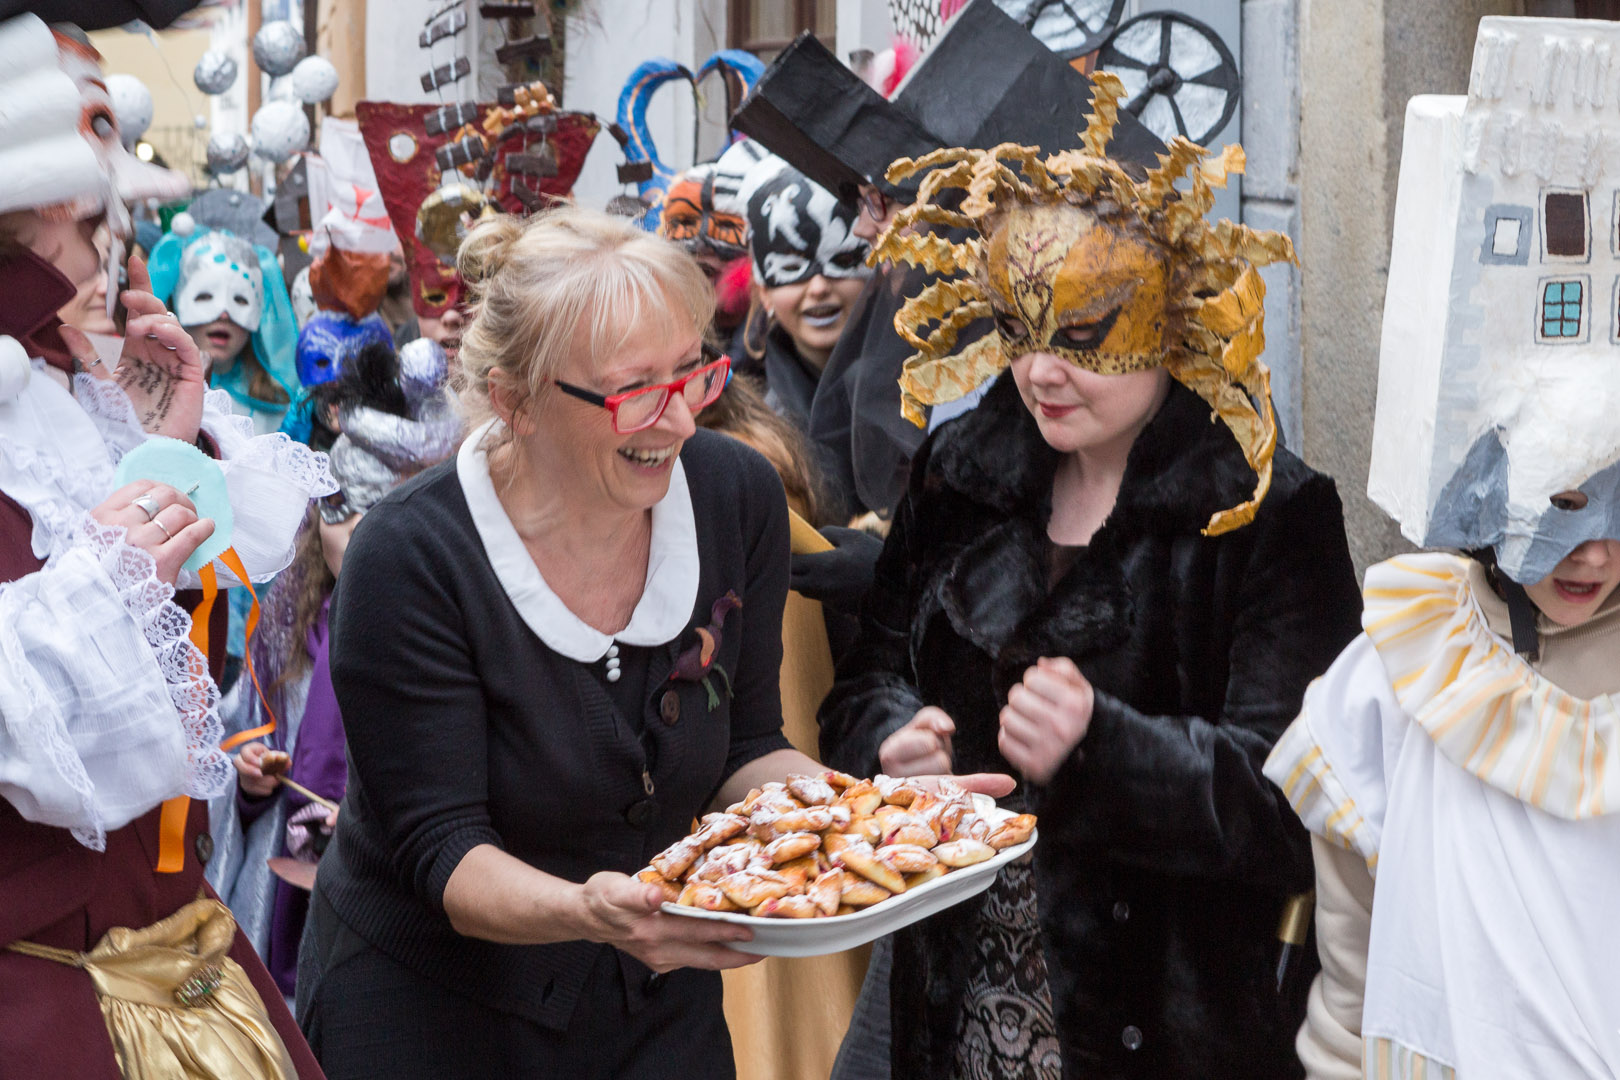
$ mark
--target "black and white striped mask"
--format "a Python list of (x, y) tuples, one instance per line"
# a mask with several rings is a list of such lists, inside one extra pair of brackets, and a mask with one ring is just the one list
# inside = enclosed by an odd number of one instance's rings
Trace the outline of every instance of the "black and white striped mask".
[(858, 214), (854, 207), (844, 204), (777, 156), (765, 157), (748, 171), (741, 194), (747, 205), (750, 250), (756, 279), (767, 288), (799, 284), (820, 275), (830, 279), (866, 277), (870, 272), (865, 263), (870, 245), (852, 232)]

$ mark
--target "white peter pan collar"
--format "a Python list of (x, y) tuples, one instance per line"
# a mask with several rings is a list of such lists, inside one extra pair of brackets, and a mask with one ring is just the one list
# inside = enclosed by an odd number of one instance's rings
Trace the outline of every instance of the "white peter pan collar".
[(645, 588), (628, 625), (616, 635), (605, 634), (588, 625), (569, 609), (545, 581), (500, 502), (490, 477), (483, 439), (501, 423), (497, 418), (477, 428), (466, 439), (457, 454), (457, 475), (476, 528), (498, 580), (527, 626), (551, 649), (578, 662), (591, 663), (603, 658), (614, 641), (641, 646), (659, 646), (677, 638), (688, 625), (697, 597), (700, 567), (694, 512), (681, 459), (674, 461), (667, 493), (652, 509), (650, 546)]

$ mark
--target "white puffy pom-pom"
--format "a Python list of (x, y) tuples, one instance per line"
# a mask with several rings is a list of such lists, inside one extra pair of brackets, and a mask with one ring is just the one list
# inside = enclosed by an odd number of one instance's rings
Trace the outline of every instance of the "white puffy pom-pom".
[(27, 385), (31, 376), (31, 362), (23, 345), (15, 338), (8, 336), (0, 336), (0, 402), (10, 401), (18, 396)]
[(187, 212), (182, 211), (176, 214), (170, 222), (170, 231), (183, 238), (188, 237), (194, 232), (196, 226), (194, 218)]

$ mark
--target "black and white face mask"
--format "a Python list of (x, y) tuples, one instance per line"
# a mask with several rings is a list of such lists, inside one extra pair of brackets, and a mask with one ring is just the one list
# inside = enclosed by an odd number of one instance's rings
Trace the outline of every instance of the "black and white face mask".
[(797, 284), (819, 275), (832, 279), (868, 277), (870, 271), (864, 263), (870, 248), (866, 241), (851, 234), (857, 218), (857, 209), (844, 204), (781, 159), (771, 155), (753, 166), (746, 176), (741, 194), (746, 203), (750, 235), (749, 242), (755, 277), (766, 289)]

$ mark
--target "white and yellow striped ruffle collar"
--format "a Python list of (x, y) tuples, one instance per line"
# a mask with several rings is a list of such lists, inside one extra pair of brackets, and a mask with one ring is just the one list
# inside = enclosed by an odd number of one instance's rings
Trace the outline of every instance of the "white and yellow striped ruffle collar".
[(1611, 694), (1587, 701), (1569, 694), (1540, 675), (1489, 628), (1470, 588), (1467, 560), (1438, 552), (1396, 557), (1368, 569), (1365, 582), (1363, 626), (1387, 672), (1398, 701), (1450, 761), (1499, 790), (1564, 819), (1600, 816), (1620, 806), (1620, 705)]
[(1391, 1039), (1367, 1036), (1363, 1040), (1362, 1063), (1364, 1080), (1456, 1080), (1455, 1070)]

